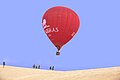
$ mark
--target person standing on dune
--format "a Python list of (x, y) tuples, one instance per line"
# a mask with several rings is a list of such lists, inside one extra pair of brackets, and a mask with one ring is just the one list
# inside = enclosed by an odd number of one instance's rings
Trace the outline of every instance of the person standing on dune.
[(38, 69), (38, 68), (37, 64), (35, 68)]
[(51, 65), (49, 69), (51, 70)]
[(34, 63), (33, 68), (35, 68), (35, 64)]
[(3, 69), (5, 66), (5, 62), (3, 62)]
[(52, 70), (54, 70), (54, 66), (52, 66)]
[(40, 65), (39, 64), (38, 69), (40, 69)]

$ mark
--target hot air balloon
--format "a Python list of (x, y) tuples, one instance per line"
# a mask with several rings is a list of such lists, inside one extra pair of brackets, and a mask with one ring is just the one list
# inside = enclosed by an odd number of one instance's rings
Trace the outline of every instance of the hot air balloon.
[(78, 16), (74, 11), (69, 8), (61, 6), (56, 6), (54, 7), (53, 7), (47, 10), (43, 16), (42, 20), (42, 24), (44, 31), (50, 40), (54, 45), (57, 48), (58, 52), (57, 50), (56, 55), (60, 55), (60, 50), (62, 47), (64, 45), (73, 38), (73, 37), (77, 32), (79, 28), (80, 24), (80, 21)]

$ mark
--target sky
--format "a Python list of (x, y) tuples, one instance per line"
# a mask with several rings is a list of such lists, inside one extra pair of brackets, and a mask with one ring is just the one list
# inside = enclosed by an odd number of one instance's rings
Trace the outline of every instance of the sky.
[[(40, 65), (41, 65), (41, 69), (49, 69), (49, 66), (53, 65), (55, 66), (55, 70), (78, 70), (96, 68), (111, 67), (116, 66), (120, 66), (120, 0), (0, 0), (0, 63), (2, 66), (2, 62), (5, 61), (7, 65), (23, 67), (32, 67), (33, 64)], [(80, 27), (77, 33), (72, 40), (70, 40), (67, 44), (62, 47), (60, 56), (56, 56), (56, 52), (57, 50), (47, 37), (42, 27), (42, 17), (46, 10), (55, 6), (65, 6), (72, 9), (73, 10), (79, 15), (80, 21)]]

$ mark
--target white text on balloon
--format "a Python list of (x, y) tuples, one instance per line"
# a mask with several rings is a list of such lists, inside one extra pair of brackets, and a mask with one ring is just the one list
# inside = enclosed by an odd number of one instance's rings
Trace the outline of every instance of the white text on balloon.
[(54, 28), (48, 28), (44, 30), (46, 34), (53, 32), (59, 32), (59, 31), (58, 27)]

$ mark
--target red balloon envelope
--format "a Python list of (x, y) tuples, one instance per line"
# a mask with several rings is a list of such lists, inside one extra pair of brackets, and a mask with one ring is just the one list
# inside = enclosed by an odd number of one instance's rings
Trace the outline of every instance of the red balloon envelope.
[(78, 30), (80, 23), (78, 15), (72, 10), (68, 8), (60, 6), (56, 6), (56, 7), (51, 8), (46, 11), (42, 19), (42, 25), (44, 29), (45, 32), (50, 40), (55, 46), (56, 47), (57, 47), (58, 51), (59, 53), (59, 51), (63, 45), (64, 45), (69, 41), (71, 40), (74, 35), (75, 35)]

